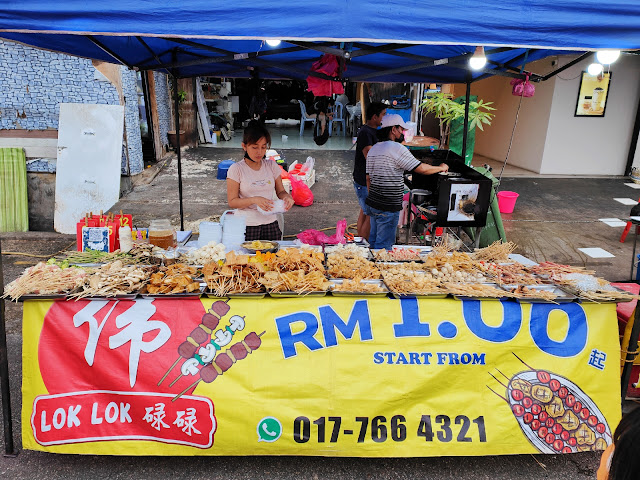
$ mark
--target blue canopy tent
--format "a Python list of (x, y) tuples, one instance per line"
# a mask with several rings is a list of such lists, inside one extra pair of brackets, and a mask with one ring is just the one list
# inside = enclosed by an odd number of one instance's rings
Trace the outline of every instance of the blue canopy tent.
[[(247, 0), (237, 0), (227, 5), (214, 4), (206, 0), (174, 1), (170, 0), (63, 0), (4, 0), (0, 6), (0, 37), (35, 47), (103, 61), (115, 62), (140, 70), (160, 70), (178, 78), (198, 76), (248, 77), (252, 68), (259, 67), (263, 78), (307, 78), (311, 65), (321, 53), (333, 53), (340, 59), (341, 71), (336, 77), (315, 76), (344, 81), (446, 83), (467, 83), (467, 96), (472, 82), (493, 75), (523, 78), (522, 69), (527, 63), (562, 51), (580, 54), (576, 60), (547, 75), (531, 74), (530, 81), (542, 81), (585, 58), (598, 49), (640, 50), (640, 3), (636, 0), (613, 0), (605, 4), (596, 0), (511, 0), (452, 0), (438, 4), (415, 0), (368, 1), (364, 0), (327, 0), (321, 3), (295, 2), (280, 0), (258, 3)], [(13, 453), (3, 302), (0, 308), (0, 368), (6, 452)], [(485, 68), (473, 72), (466, 66), (476, 46), (484, 46), (488, 61)], [(180, 209), (183, 218), (180, 147), (177, 134)], [(273, 48), (262, 42), (268, 39), (282, 39), (280, 46)]]

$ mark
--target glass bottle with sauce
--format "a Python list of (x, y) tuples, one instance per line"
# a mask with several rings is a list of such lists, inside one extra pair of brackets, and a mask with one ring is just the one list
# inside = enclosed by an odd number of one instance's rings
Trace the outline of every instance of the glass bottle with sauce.
[(177, 235), (175, 229), (173, 229), (168, 219), (157, 219), (150, 222), (148, 238), (150, 243), (164, 249), (177, 246)]

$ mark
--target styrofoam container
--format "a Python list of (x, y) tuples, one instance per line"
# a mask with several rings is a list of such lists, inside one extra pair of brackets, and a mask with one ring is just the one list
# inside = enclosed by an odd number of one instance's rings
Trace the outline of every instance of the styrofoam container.
[(205, 221), (199, 223), (199, 228), (198, 247), (201, 248), (206, 245), (210, 242), (213, 241), (217, 243), (222, 243), (222, 234), (223, 230), (221, 224), (217, 222), (203, 222)]

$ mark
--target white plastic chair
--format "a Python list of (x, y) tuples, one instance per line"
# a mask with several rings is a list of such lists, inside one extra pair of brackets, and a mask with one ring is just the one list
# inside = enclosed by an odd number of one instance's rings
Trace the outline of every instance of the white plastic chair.
[(300, 129), (300, 136), (303, 136), (304, 128), (306, 122), (312, 122), (313, 126), (315, 126), (316, 118), (308, 116), (304, 102), (302, 100), (298, 100), (298, 101), (300, 105), (301, 112)]
[(344, 113), (344, 106), (341, 102), (336, 102), (333, 108), (334, 114), (329, 126), (329, 136), (332, 136), (332, 131), (333, 123), (337, 122), (341, 124), (342, 131), (342, 135), (345, 136), (346, 134), (346, 119)]
[(348, 119), (347, 123), (348, 127), (348, 131), (352, 136), (356, 136), (359, 129), (362, 123), (361, 105), (359, 101), (356, 105), (346, 105), (346, 109), (348, 114)]

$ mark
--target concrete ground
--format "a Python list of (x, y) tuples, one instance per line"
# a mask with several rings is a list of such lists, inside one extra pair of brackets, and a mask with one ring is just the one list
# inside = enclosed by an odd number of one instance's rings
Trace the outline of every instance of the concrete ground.
[[(590, 453), (570, 455), (518, 455), (514, 456), (389, 459), (270, 457), (179, 458), (74, 456), (21, 451), (17, 458), (0, 458), (0, 479), (75, 479), (94, 478), (148, 479), (173, 478), (179, 479), (218, 478), (228, 480), (262, 478), (358, 479), (363, 478), (402, 479), (426, 478), (433, 479), (594, 479), (600, 454)], [(633, 234), (623, 243), (618, 242), (623, 227), (611, 227), (601, 222), (600, 217), (626, 219), (631, 207), (617, 202), (614, 198), (637, 199), (640, 194), (625, 184), (625, 178), (550, 178), (519, 172), (522, 176), (503, 177), (501, 189), (520, 193), (513, 215), (502, 215), (508, 239), (519, 245), (517, 252), (537, 261), (549, 260), (587, 266), (609, 280), (629, 280)], [(317, 182), (312, 189), (316, 200), (311, 207), (295, 207), (285, 215), (285, 235), (291, 235), (308, 228), (330, 227), (343, 217), (354, 224), (359, 210), (351, 182), (353, 151), (327, 150), (282, 150), (282, 154), (288, 162), (304, 160), (309, 154), (316, 158)], [(216, 180), (217, 164), (224, 159), (241, 157), (238, 149), (218, 148), (193, 149), (183, 152), (183, 182), (185, 222), (195, 228), (200, 221), (219, 215), (227, 209), (225, 181)], [(162, 169), (150, 169), (137, 178), (135, 189), (111, 209), (133, 213), (135, 225), (146, 226), (152, 218), (171, 218), (173, 225), (179, 225), (179, 215), (176, 160), (172, 157)], [(75, 237), (41, 232), (30, 232), (22, 234), (8, 233), (0, 235), (5, 284), (17, 277), (23, 269), (39, 260), (35, 255), (49, 256), (74, 244)], [(6, 311), (13, 415), (16, 445), (20, 450), (21, 370), (21, 305), (8, 302)], [(583, 247), (601, 247), (615, 256), (595, 260), (576, 249)]]

